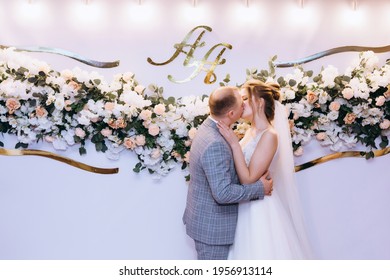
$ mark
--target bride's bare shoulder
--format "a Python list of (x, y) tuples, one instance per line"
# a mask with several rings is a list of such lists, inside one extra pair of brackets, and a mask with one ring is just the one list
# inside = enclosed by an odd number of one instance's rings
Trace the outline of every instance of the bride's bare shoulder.
[(264, 142), (268, 144), (266, 145), (276, 146), (278, 141), (278, 134), (276, 130), (272, 127), (271, 127), (264, 132), (263, 137), (262, 137)]
[(266, 137), (270, 137), (272, 139), (277, 139), (278, 134), (277, 131), (273, 128), (275, 127), (272, 127), (268, 128), (266, 132), (264, 134), (269, 136)]

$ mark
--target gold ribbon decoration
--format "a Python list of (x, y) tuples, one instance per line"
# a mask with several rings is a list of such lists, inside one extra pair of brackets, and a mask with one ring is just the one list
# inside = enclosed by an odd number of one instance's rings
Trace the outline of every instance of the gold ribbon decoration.
[(387, 46), (378, 47), (374, 47), (354, 46), (346, 46), (338, 47), (323, 51), (298, 60), (286, 61), (285, 62), (275, 61), (274, 64), (275, 67), (284, 68), (291, 67), (309, 62), (315, 60), (319, 59), (326, 56), (332, 55), (337, 53), (348, 52), (355, 52), (372, 51), (376, 53), (380, 53), (389, 52), (390, 50), (390, 45), (385, 45)]
[[(362, 151), (348, 151), (344, 152), (339, 152), (324, 156), (311, 161), (305, 163), (301, 165), (295, 166), (295, 172), (299, 172), (300, 171), (314, 166), (328, 161), (340, 158), (353, 157), (361, 158), (365, 157), (367, 153)], [(390, 146), (380, 150), (373, 151), (375, 157), (386, 155), (390, 153)]]
[(11, 156), (39, 156), (48, 158), (65, 163), (72, 166), (89, 172), (101, 174), (115, 174), (119, 172), (119, 168), (101, 168), (88, 165), (56, 154), (49, 152), (40, 150), (28, 149), (21, 150), (15, 149), (8, 149), (0, 148), (0, 155)]
[[(24, 51), (29, 52), (36, 52), (49, 53), (56, 54), (71, 58), (87, 65), (92, 66), (98, 68), (113, 68), (119, 66), (120, 61), (118, 60), (111, 62), (104, 62), (93, 60), (83, 57), (78, 54), (62, 49), (56, 48), (52, 48), (36, 46), (23, 46), (19, 47), (14, 47), (16, 51), (20, 52)], [(5, 49), (10, 48), (13, 46), (10, 46), (0, 45), (0, 49)]]
[[(53, 153), (45, 151), (40, 150), (28, 149), (21, 150), (15, 149), (8, 149), (0, 148), (0, 155), (9, 156), (39, 156), (48, 158), (62, 162), (72, 166), (89, 172), (101, 174), (115, 174), (119, 172), (119, 168), (101, 168), (88, 165)], [(342, 158), (353, 157), (362, 158), (366, 156), (366, 152), (360, 151), (347, 151), (345, 152), (339, 152), (324, 156), (316, 159), (297, 166), (295, 166), (295, 172), (301, 171), (317, 165), (323, 163), (336, 159)], [(375, 157), (383, 156), (390, 153), (390, 145), (389, 147), (379, 150), (374, 151)]]

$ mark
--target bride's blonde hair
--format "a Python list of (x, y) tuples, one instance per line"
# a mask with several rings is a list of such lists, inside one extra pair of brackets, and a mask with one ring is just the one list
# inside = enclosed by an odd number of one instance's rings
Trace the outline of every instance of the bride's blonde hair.
[(265, 83), (259, 80), (252, 79), (245, 82), (242, 88), (246, 88), (248, 91), (248, 95), (249, 103), (251, 104), (252, 108), (256, 109), (253, 104), (253, 100), (258, 100), (262, 98), (265, 101), (264, 112), (269, 122), (273, 121), (275, 113), (275, 105), (274, 101), (280, 99), (280, 86), (275, 83)]

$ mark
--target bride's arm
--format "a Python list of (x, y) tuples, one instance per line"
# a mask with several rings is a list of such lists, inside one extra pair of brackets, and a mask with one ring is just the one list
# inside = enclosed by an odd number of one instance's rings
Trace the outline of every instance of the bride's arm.
[(269, 131), (265, 132), (261, 139), (258, 143), (252, 156), (250, 161), (249, 168), (246, 164), (243, 152), (239, 143), (238, 139), (234, 133), (230, 128), (223, 124), (218, 123), (218, 127), (222, 135), (227, 141), (230, 145), (232, 150), (234, 161), (235, 167), (241, 184), (250, 184), (255, 182), (259, 180), (262, 175), (267, 171), (271, 162), (276, 151), (277, 145), (277, 135), (273, 131)]
[(250, 177), (248, 177), (248, 182), (251, 181), (253, 182), (259, 180), (262, 175), (268, 170), (271, 163), (275, 154), (277, 147), (277, 142), (278, 140), (276, 132), (272, 130), (265, 131), (257, 145), (253, 154), (252, 155), (249, 165), (249, 171)]

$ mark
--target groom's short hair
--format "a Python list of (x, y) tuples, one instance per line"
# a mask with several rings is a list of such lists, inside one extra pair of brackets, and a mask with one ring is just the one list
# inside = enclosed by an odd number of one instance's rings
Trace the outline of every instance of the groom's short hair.
[(234, 92), (239, 89), (236, 87), (228, 86), (225, 86), (218, 88), (212, 92), (209, 98), (209, 106), (211, 115), (217, 116), (221, 116), (226, 113), (231, 109), (237, 104), (237, 99), (234, 93)]

